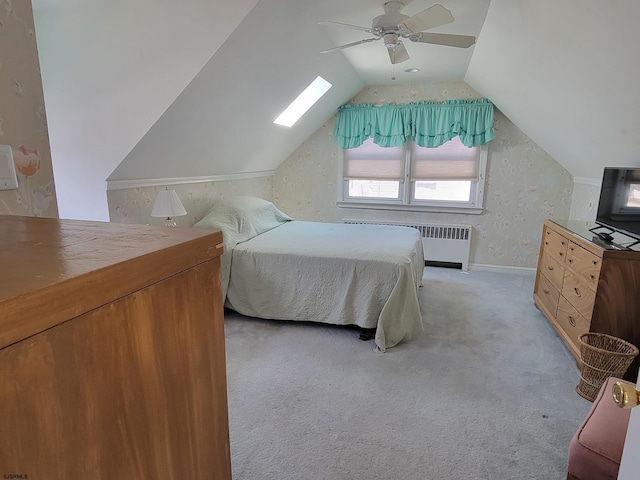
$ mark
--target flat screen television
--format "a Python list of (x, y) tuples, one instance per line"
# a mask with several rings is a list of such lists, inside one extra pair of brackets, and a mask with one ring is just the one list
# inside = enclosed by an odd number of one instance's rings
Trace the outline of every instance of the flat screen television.
[(604, 171), (601, 191), (596, 216), (596, 223), (611, 230), (607, 233), (600, 233), (594, 232), (607, 242), (612, 240), (610, 233), (616, 231), (640, 241), (640, 167), (634, 168), (618, 168), (606, 167)]

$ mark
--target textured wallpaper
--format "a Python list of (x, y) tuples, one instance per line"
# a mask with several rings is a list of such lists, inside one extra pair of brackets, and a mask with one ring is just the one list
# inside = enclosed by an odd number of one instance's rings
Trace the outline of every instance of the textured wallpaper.
[[(534, 268), (536, 264), (544, 218), (566, 219), (569, 215), (573, 184), (570, 174), (525, 135), (496, 109), (496, 138), (490, 143), (484, 201), (484, 212), (480, 215), (424, 213), (341, 208), (337, 207), (338, 163), (339, 150), (332, 138), (335, 116), (324, 125), (279, 166), (274, 179), (274, 202), (285, 212), (297, 219), (318, 221), (339, 222), (346, 218), (383, 221), (444, 224), (471, 224), (473, 228), (470, 263), (478, 265), (525, 267)], [(366, 87), (349, 103), (408, 103), (414, 101), (437, 101), (480, 98), (479, 94), (461, 80), (429, 84), (410, 84)]]
[(0, 191), (0, 214), (54, 217), (58, 216), (41, 78), (37, 50), (31, 1), (25, 0), (3, 0), (0, 12), (0, 145), (11, 145), (19, 184), (18, 189)]
[[(260, 177), (250, 179), (180, 185), (174, 186), (189, 215), (175, 219), (180, 226), (190, 226), (201, 218), (210, 207), (213, 199), (233, 195), (253, 195), (272, 200), (285, 212), (297, 219), (318, 221), (339, 222), (346, 218), (367, 220), (443, 224), (471, 224), (473, 229), (470, 263), (480, 265), (535, 268), (544, 218), (565, 219), (569, 217), (573, 184), (570, 174), (526, 136), (501, 113), (496, 110), (496, 139), (490, 142), (483, 214), (479, 215), (403, 212), (340, 208), (336, 206), (338, 178), (338, 148), (333, 140), (332, 134), (335, 118), (331, 119), (302, 144), (277, 170), (274, 177)], [(426, 100), (472, 99), (481, 97), (463, 81), (366, 87), (350, 103), (408, 102)], [(110, 221), (124, 223), (162, 224), (163, 219), (149, 217), (157, 192), (162, 186), (107, 191)]]
[(107, 191), (110, 222), (158, 225), (163, 225), (165, 221), (161, 218), (154, 218), (150, 216), (157, 192), (166, 188), (175, 189), (188, 214), (174, 219), (178, 226), (191, 226), (203, 217), (213, 204), (214, 200), (235, 195), (251, 195), (270, 200), (272, 199), (273, 180), (272, 176), (245, 179), (177, 185), (163, 187), (147, 187)]

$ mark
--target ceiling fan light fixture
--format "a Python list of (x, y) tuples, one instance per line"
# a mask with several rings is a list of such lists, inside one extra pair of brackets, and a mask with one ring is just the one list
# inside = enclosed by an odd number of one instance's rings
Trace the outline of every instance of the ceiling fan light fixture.
[(402, 2), (398, 1), (388, 1), (383, 4), (383, 9), (387, 14), (400, 12), (405, 5)]
[(397, 46), (399, 42), (398, 39), (399, 39), (399, 35), (391, 33), (390, 33), (383, 35), (383, 43), (385, 47), (389, 48), (393, 48)]

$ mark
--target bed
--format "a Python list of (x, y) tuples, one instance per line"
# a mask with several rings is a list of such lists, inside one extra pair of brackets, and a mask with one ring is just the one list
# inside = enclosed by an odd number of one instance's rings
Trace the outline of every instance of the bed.
[(375, 329), (376, 350), (381, 352), (423, 331), (417, 290), (421, 286), (424, 263), (421, 239), (417, 230), (409, 227), (378, 225), (359, 225), (297, 221), (277, 209), (272, 203), (255, 197), (237, 196), (217, 203), (194, 227), (215, 228), (222, 230), (225, 250), (221, 258), (222, 288), (226, 307), (248, 316), (267, 319), (308, 321), (342, 325), (356, 325), (365, 329)]

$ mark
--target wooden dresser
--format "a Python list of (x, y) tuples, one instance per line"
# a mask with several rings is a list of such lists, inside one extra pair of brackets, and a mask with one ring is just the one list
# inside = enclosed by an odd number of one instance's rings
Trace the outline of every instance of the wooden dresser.
[(114, 480), (231, 479), (227, 401), (223, 309), (221, 301), (219, 256), (222, 252), (222, 235), (215, 231), (6, 216), (0, 216), (0, 474), (5, 478)]
[[(590, 331), (609, 334), (627, 340), (640, 348), (640, 252), (614, 248), (599, 241), (588, 230), (586, 225), (577, 223), (568, 228), (547, 219), (544, 223), (534, 290), (534, 300), (537, 307), (543, 312), (578, 362), (580, 358), (579, 335)], [(639, 359), (635, 359), (625, 378), (636, 380)]]

